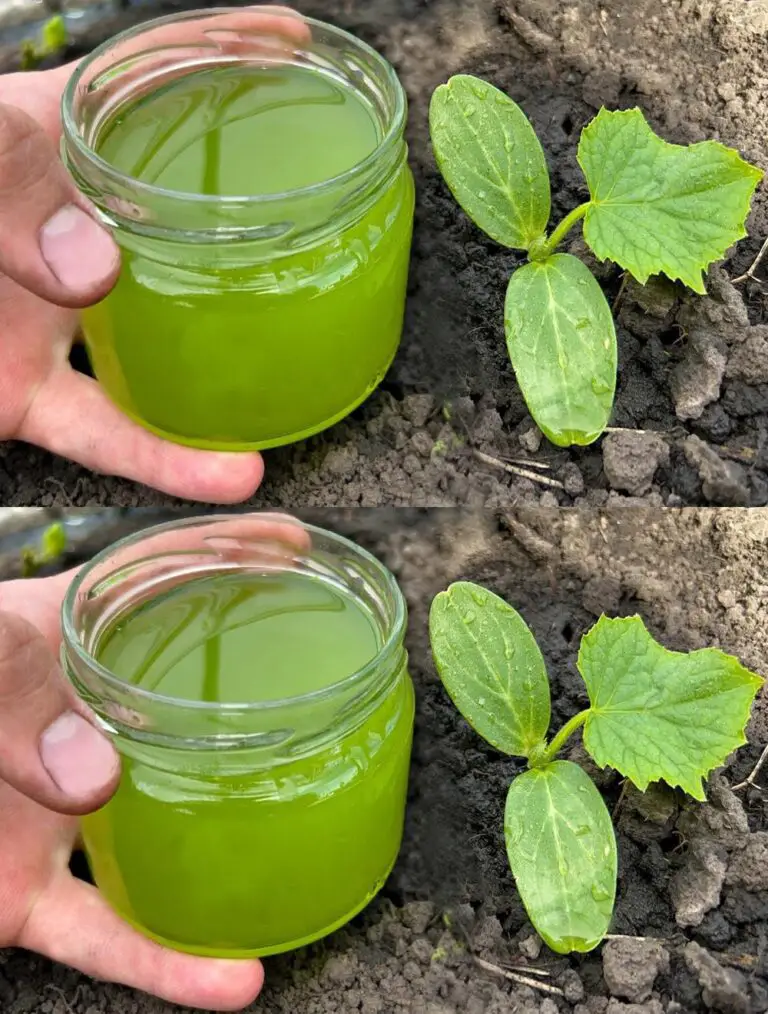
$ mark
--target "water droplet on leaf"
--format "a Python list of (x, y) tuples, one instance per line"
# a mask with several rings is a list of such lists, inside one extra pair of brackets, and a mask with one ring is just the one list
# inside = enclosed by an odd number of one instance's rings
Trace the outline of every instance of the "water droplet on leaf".
[(482, 696), (478, 698), (478, 703), (482, 708), (485, 704), (485, 700), (486, 701), (485, 697)]
[(598, 902), (609, 900), (611, 896), (611, 894), (603, 888), (598, 885), (593, 885), (591, 889), (591, 893), (594, 900)]
[(467, 610), (462, 617), (463, 622), (466, 624), (470, 624), (474, 622), (476, 617), (474, 611)]
[(488, 91), (484, 84), (480, 82), (473, 82), (471, 85), (471, 89), (473, 93), (479, 100), (483, 101), (487, 98)]
[(583, 330), (590, 327), (590, 322), (588, 318), (583, 318), (577, 321), (576, 326), (577, 330)]
[(575, 832), (575, 836), (578, 838), (584, 837), (590, 833), (591, 829), (588, 825), (583, 825), (576, 828)]
[(487, 593), (481, 589), (473, 589), (470, 593), (473, 600), (480, 608), (486, 605), (488, 597)]
[(593, 378), (591, 382), (591, 387), (594, 394), (598, 395), (610, 393), (611, 387), (603, 382), (599, 381), (597, 378)]

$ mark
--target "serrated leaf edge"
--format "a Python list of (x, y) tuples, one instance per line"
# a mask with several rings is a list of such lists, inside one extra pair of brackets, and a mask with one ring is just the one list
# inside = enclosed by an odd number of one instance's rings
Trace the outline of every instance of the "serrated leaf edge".
[(609, 110), (603, 105), (596, 115), (582, 130), (577, 151), (577, 161), (586, 180), (586, 175), (581, 156), (581, 146), (583, 138), (593, 132), (601, 118), (621, 119), (628, 120), (638, 112), (653, 135), (669, 147), (682, 151), (688, 151), (704, 146), (717, 149), (729, 155), (734, 155), (739, 163), (747, 170), (743, 179), (753, 178), (752, 192), (745, 197), (745, 207), (735, 227), (739, 231), (732, 241), (721, 248), (716, 247), (717, 253), (700, 266), (698, 280), (683, 277), (683, 273), (671, 273), (661, 269), (657, 271), (637, 272), (595, 248), (587, 237), (591, 208), (600, 206), (601, 202), (593, 199), (591, 195), (584, 221), (584, 240), (601, 263), (609, 262), (617, 264), (644, 286), (651, 276), (664, 275), (673, 281), (679, 281), (701, 295), (705, 295), (704, 274), (711, 265), (722, 259), (733, 245), (748, 236), (746, 224), (755, 190), (765, 177), (765, 171), (745, 160), (737, 149), (729, 147), (714, 139), (683, 145), (668, 141), (654, 131), (641, 109), (636, 106), (626, 110)]
[[(716, 760), (697, 777), (697, 785), (680, 780), (671, 781), (663, 777), (655, 778), (637, 778), (603, 761), (595, 755), (588, 742), (590, 719), (590, 714), (600, 714), (599, 710), (593, 708), (590, 696), (590, 706), (583, 730), (583, 740), (585, 748), (595, 762), (603, 770), (610, 768), (617, 771), (640, 790), (644, 792), (650, 784), (658, 781), (663, 782), (673, 788), (680, 788), (699, 801), (705, 801), (706, 797), (703, 788), (703, 782), (712, 772), (722, 765), (733, 752), (747, 743), (746, 730), (750, 717), (751, 708), (749, 709), (743, 725), (738, 732), (738, 741), (732, 748), (721, 753), (715, 753)], [(690, 652), (683, 652), (665, 648), (650, 633), (638, 613), (628, 617), (611, 617), (601, 614), (597, 621), (581, 639), (577, 660), (577, 668), (581, 676), (581, 667), (582, 650), (585, 643), (602, 624), (620, 625), (628, 627), (638, 621), (649, 634), (654, 642), (671, 655), (683, 658), (694, 656), (701, 653), (716, 654), (725, 659), (736, 662), (742, 672), (750, 678), (743, 683), (754, 686), (756, 694), (765, 682), (764, 678), (746, 668), (738, 658), (714, 647), (696, 649)]]

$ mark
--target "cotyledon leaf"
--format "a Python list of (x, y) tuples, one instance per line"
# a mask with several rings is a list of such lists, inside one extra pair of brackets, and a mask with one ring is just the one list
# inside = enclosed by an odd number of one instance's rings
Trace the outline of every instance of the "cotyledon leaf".
[(590, 951), (599, 943), (609, 928), (615, 898), (617, 871), (616, 843), (610, 815), (600, 794), (588, 775), (577, 765), (568, 761), (556, 761), (543, 767), (530, 770), (515, 779), (508, 792), (505, 811), (505, 837), (510, 866), (527, 912), (535, 928), (551, 949), (559, 953)]
[(610, 308), (594, 276), (580, 260), (570, 254), (556, 254), (544, 260), (532, 262), (517, 270), (510, 279), (505, 300), (505, 328), (509, 355), (527, 405), (538, 426), (551, 441), (560, 446), (590, 444), (604, 431), (611, 414), (616, 383), (617, 351), (615, 328)]
[(550, 719), (550, 695), (545, 663), (533, 635), (519, 614), (503, 600), (480, 586), (467, 582), (457, 582), (436, 596), (431, 606), (429, 626), (432, 651), (440, 677), (455, 705), (474, 729), (497, 749), (512, 755), (528, 756), (532, 748), (541, 744), (546, 734)]
[(754, 190), (764, 175), (761, 170), (742, 160), (737, 152), (711, 140), (685, 146), (667, 143), (653, 132), (639, 108), (622, 111), (601, 110), (581, 135), (577, 157), (586, 177), (592, 199), (584, 221), (584, 238), (599, 258), (614, 260), (643, 284), (651, 274), (663, 273), (673, 280), (679, 279), (695, 291), (704, 294), (703, 269), (726, 253), (730, 246), (746, 235), (745, 222)]
[(436, 89), (431, 100), (429, 117), (431, 140), (438, 166), (456, 200), (475, 223), (497, 242), (512, 248), (528, 249), (532, 241), (544, 235), (550, 214), (550, 184), (544, 153), (533, 128), (520, 108), (505, 94), (486, 82), (468, 75), (457, 75)]
[(610, 619), (603, 615), (581, 641), (577, 665), (586, 685), (591, 704), (584, 728), (584, 745), (599, 765), (613, 767), (643, 791), (653, 781), (663, 780), (672, 786), (679, 786), (699, 800), (705, 799), (701, 779), (746, 741), (744, 732), (754, 698), (764, 681), (741, 665), (738, 659), (712, 647), (686, 653), (670, 651), (653, 639), (639, 616)]

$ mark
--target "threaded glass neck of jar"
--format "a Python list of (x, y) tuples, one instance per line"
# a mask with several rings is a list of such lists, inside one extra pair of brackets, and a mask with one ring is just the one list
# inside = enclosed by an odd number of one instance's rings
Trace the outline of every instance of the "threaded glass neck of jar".
[[(110, 731), (130, 740), (180, 749), (241, 749), (279, 747), (283, 754), (307, 753), (358, 726), (390, 690), (405, 664), (406, 605), (394, 577), (376, 558), (340, 535), (280, 515), (257, 513), (186, 518), (147, 529), (106, 548), (81, 569), (68, 590), (62, 609), (63, 667), (74, 687)], [(288, 571), (328, 581), (352, 597), (365, 609), (378, 629), (379, 651), (364, 667), (321, 689), (285, 699), (221, 703), (168, 697), (121, 678), (99, 661), (99, 647), (113, 626), (148, 601), (203, 577), (284, 573)]]
[[(391, 179), (405, 158), (406, 96), (392, 66), (371, 47), (342, 30), (319, 21), (290, 14), (277, 16), (275, 7), (227, 8), (223, 7), (163, 17), (127, 30), (101, 45), (80, 63), (67, 84), (62, 101), (62, 156), (74, 180), (108, 222), (140, 235), (169, 239), (193, 238), (196, 242), (277, 241), (290, 252), (320, 241), (330, 226), (337, 232), (358, 219)], [(104, 160), (98, 152), (100, 135), (120, 110), (176, 79), (198, 71), (217, 68), (287, 65), (317, 70), (356, 91), (377, 121), (379, 144), (366, 158), (334, 178), (281, 193), (234, 196), (215, 196), (169, 190), (132, 177)], [(306, 28), (305, 38), (280, 26), (298, 24)]]

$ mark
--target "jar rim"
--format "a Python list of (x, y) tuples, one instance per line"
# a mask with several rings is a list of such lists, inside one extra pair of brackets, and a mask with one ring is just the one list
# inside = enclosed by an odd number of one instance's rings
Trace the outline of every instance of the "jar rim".
[[(129, 690), (137, 699), (150, 703), (191, 710), (198, 714), (251, 714), (268, 712), (327, 700), (358, 683), (362, 683), (381, 666), (381, 659), (396, 649), (404, 637), (407, 619), (407, 607), (403, 593), (391, 571), (376, 557), (351, 540), (334, 532), (287, 515), (265, 512), (234, 512), (196, 515), (150, 526), (114, 542), (93, 556), (77, 573), (67, 589), (60, 611), (63, 648), (73, 652), (77, 659), (109, 687), (119, 691)], [(109, 559), (112, 554), (160, 533), (201, 524), (250, 518), (279, 519), (281, 523), (295, 523), (314, 539), (317, 535), (352, 553), (371, 567), (382, 581), (394, 605), (388, 631), (375, 655), (362, 667), (326, 687), (293, 696), (263, 701), (233, 702), (207, 702), (159, 694), (120, 678), (85, 648), (73, 622), (74, 609), (79, 592), (92, 570)]]
[[(297, 17), (312, 29), (320, 29), (353, 46), (370, 58), (383, 73), (395, 97), (394, 107), (385, 132), (371, 153), (344, 172), (319, 182), (275, 193), (250, 195), (229, 195), (215, 196), (167, 189), (147, 183), (120, 170), (103, 158), (83, 139), (72, 111), (76, 93), (84, 74), (93, 63), (117, 44), (160, 26), (205, 17), (242, 13), (242, 7), (215, 6), (209, 8), (180, 12), (142, 22), (112, 36), (96, 47), (79, 63), (67, 82), (61, 98), (61, 115), (64, 137), (91, 166), (120, 185), (128, 185), (139, 194), (151, 197), (195, 203), (199, 206), (206, 205), (241, 207), (265, 206), (312, 196), (334, 189), (366, 174), (381, 158), (383, 153), (397, 143), (405, 128), (407, 105), (405, 91), (393, 66), (374, 48), (344, 29), (320, 20), (294, 12), (285, 16)], [(246, 9), (253, 13), (264, 11), (274, 15), (275, 7), (254, 4)]]

